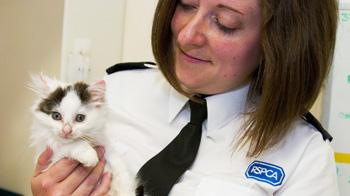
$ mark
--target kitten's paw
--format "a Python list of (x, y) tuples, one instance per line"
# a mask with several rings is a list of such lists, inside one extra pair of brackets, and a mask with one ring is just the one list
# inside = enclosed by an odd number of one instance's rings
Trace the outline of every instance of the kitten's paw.
[(99, 161), (98, 156), (95, 150), (91, 148), (92, 149), (85, 149), (80, 151), (76, 151), (72, 153), (72, 158), (76, 160), (82, 164), (86, 167), (91, 167), (95, 166), (98, 162)]

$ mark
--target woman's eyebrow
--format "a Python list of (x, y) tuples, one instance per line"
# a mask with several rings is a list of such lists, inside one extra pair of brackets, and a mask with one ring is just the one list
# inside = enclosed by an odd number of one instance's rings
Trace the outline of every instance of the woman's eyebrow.
[(216, 6), (219, 8), (221, 8), (228, 9), (241, 15), (243, 15), (245, 14), (240, 11), (234, 8), (233, 8), (226, 5), (220, 4)]

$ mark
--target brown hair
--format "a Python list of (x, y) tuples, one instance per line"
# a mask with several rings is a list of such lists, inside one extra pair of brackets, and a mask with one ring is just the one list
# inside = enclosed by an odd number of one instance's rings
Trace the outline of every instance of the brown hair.
[[(310, 109), (318, 95), (332, 64), (338, 17), (337, 0), (261, 0), (262, 18), (262, 36), (261, 40), (262, 56), (262, 61), (254, 74), (249, 92), (248, 101), (258, 100), (254, 105), (254, 109), (250, 111), (248, 119), (244, 127), (244, 131), (240, 141), (241, 145), (249, 144), (248, 156), (257, 156), (283, 139), (290, 129), (292, 123)], [(152, 44), (154, 56), (161, 71), (173, 87), (180, 92), (188, 96), (180, 86), (175, 74), (172, 46), (171, 20), (177, 4), (177, 0), (160, 0), (155, 12), (152, 33)]]

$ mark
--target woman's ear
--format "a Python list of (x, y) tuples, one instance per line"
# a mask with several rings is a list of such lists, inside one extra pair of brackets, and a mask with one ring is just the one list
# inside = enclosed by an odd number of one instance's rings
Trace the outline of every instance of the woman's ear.
[(88, 87), (88, 90), (91, 96), (91, 101), (94, 105), (98, 107), (99, 106), (103, 105), (105, 102), (105, 94), (106, 84), (104, 80), (100, 80), (92, 84)]

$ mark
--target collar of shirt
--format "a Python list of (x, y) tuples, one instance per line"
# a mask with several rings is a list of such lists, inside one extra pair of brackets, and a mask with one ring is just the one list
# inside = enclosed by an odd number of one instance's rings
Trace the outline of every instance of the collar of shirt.
[[(215, 130), (219, 129), (224, 126), (234, 118), (246, 111), (246, 101), (247, 95), (249, 88), (249, 84), (248, 84), (236, 89), (227, 92), (206, 97), (208, 110), (208, 118), (203, 125), (206, 130), (207, 137), (210, 137), (215, 140), (214, 134)], [(168, 118), (169, 122), (172, 122), (182, 110), (186, 108), (185, 106), (189, 99), (172, 88), (170, 92), (169, 101), (169, 111)]]

